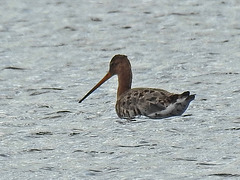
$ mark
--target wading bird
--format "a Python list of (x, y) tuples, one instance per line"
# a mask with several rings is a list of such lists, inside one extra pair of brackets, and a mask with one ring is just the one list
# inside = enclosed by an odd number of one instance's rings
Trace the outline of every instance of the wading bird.
[(195, 97), (195, 95), (190, 95), (189, 91), (184, 92), (181, 94), (174, 94), (162, 89), (148, 88), (135, 88), (131, 89), (132, 80), (132, 76), (131, 65), (126, 55), (115, 55), (112, 59), (110, 63), (110, 67), (108, 72), (99, 83), (94, 86), (79, 102), (80, 103), (86, 98), (95, 90), (111, 77), (118, 74), (118, 80), (117, 101), (115, 106), (117, 114), (120, 118), (131, 119), (142, 115), (151, 118), (155, 119), (159, 119), (174, 116), (178, 116), (183, 114), (187, 108), (189, 104)]

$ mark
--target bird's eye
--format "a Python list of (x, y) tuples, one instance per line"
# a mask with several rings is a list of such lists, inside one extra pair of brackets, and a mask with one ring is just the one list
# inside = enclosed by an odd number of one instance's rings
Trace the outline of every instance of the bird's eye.
[(117, 66), (118, 63), (117, 62), (113, 62), (112, 64), (111, 62), (111, 66)]

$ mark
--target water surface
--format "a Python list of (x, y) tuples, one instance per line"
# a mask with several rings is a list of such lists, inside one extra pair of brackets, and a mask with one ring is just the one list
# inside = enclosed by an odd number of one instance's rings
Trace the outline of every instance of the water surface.
[[(107, 0), (99, 1), (32, 1), (23, 0), (14, 2), (6, 1), (0, 2), (0, 37), (1, 41), (0, 52), (0, 163), (1, 179), (147, 179), (240, 179), (240, 116), (239, 112), (240, 84), (240, 45), (240, 4), (236, 1), (196, 1), (186, 0), (177, 2), (172, 0), (153, 1), (149, 0), (112, 2)], [(188, 90), (198, 95), (183, 116), (157, 120), (139, 118), (132, 122), (119, 119), (114, 110), (117, 85), (117, 77), (113, 78), (99, 88), (81, 104), (76, 103), (82, 96), (106, 74), (110, 59), (116, 54), (126, 54), (131, 61), (134, 75), (133, 87), (149, 87), (162, 88), (172, 92), (179, 93)]]

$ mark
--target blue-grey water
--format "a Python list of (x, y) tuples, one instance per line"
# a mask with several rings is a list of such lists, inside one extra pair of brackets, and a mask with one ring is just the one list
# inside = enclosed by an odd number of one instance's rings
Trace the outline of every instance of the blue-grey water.
[[(240, 179), (240, 44), (240, 2), (236, 0), (213, 1), (189, 0), (176, 1), (172, 0), (111, 1), (107, 0), (95, 1), (64, 1), (52, 0), (30, 1), (26, 0), (6, 1), (1, 0), (0, 5), (0, 171), (0, 179), (103, 179), (143, 180), (162, 179)], [(119, 119), (115, 112), (117, 77), (111, 79), (79, 105), (78, 100), (104, 76), (108, 69), (109, 60), (116, 54), (127, 54), (132, 64), (133, 72), (133, 87), (150, 87), (166, 89), (171, 92), (178, 93), (188, 90), (197, 95), (183, 116), (157, 120), (139, 118), (132, 122)]]

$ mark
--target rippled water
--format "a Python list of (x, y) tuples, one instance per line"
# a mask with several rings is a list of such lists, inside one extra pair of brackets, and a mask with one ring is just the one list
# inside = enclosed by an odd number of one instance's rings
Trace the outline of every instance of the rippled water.
[[(193, 1), (189, 0), (179, 1), (168, 0), (154, 1), (149, 0), (112, 2), (107, 0), (99, 1), (31, 1), (23, 0), (19, 1), (0, 1), (0, 107), (0, 161), (1, 179), (170, 179), (240, 179), (240, 116), (239, 112), (240, 84), (240, 22), (240, 3), (234, 0), (222, 1)], [(118, 53), (127, 55), (131, 61), (134, 75), (133, 87), (155, 87), (178, 93), (188, 90), (198, 95), (183, 116), (157, 120), (142, 118), (129, 122), (118, 118), (114, 108), (116, 96), (117, 78), (113, 78), (103, 85), (82, 103), (78, 105), (78, 100), (105, 75), (111, 57)]]

